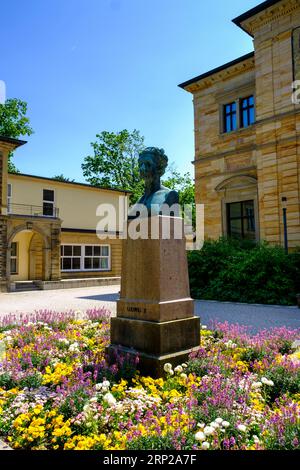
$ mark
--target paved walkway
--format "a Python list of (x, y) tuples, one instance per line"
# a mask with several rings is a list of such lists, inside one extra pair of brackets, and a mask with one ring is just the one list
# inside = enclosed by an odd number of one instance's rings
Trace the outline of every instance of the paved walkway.
[[(83, 311), (87, 309), (105, 305), (114, 315), (116, 311), (116, 301), (118, 297), (119, 286), (97, 287), (44, 291), (20, 292), (16, 293), (0, 294), (0, 315), (19, 312), (26, 313), (32, 312), (36, 310), (45, 309), (58, 311), (77, 310)], [(242, 304), (225, 302), (205, 301), (195, 301), (195, 313), (201, 317), (202, 324), (209, 325), (213, 321), (236, 323), (249, 326), (253, 332), (266, 328), (282, 326), (286, 326), (292, 328), (300, 328), (300, 309), (293, 307), (271, 306)]]

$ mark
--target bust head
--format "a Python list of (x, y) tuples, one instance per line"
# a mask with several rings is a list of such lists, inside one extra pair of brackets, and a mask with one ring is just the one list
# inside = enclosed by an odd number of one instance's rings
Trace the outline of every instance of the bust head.
[(158, 176), (161, 177), (165, 172), (166, 168), (168, 164), (168, 158), (163, 149), (161, 149), (154, 147), (148, 147), (139, 154), (139, 159), (138, 161), (139, 165), (139, 169), (141, 177), (145, 179), (150, 179)]

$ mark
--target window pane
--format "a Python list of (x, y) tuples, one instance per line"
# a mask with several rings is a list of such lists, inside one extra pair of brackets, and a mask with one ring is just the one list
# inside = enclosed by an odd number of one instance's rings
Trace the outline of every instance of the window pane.
[(108, 269), (108, 258), (101, 258), (101, 269)]
[(85, 258), (84, 263), (84, 269), (92, 269), (92, 258)]
[(54, 190), (45, 190), (44, 188), (43, 193), (43, 200), (46, 201), (53, 201), (54, 203)]
[(17, 272), (17, 260), (15, 259), (11, 259), (11, 274), (16, 274)]
[(254, 213), (254, 201), (246, 201), (242, 203), (243, 209), (242, 214), (247, 217), (252, 216)]
[(242, 118), (242, 126), (244, 127), (248, 127), (249, 123), (248, 118), (248, 111), (247, 109), (243, 111)]
[(73, 246), (73, 256), (79, 256), (80, 258), (81, 254), (81, 246)]
[(241, 217), (242, 213), (241, 212), (241, 203), (239, 202), (235, 203), (228, 204), (229, 208), (229, 216), (230, 218), (237, 217)]
[(249, 105), (252, 105), (253, 107), (254, 103), (254, 96), (253, 95), (249, 97)]
[(17, 256), (17, 242), (13, 242), (11, 245), (11, 256)]
[(231, 105), (231, 110), (232, 112), (236, 112), (236, 102), (233, 102)]
[(54, 207), (52, 203), (45, 203), (44, 201), (43, 206), (43, 215), (49, 216), (53, 216), (54, 211)]
[(100, 256), (100, 246), (94, 246), (94, 256)]
[(231, 127), (231, 117), (230, 115), (226, 117), (226, 121), (225, 132), (230, 132), (232, 130)]
[(67, 256), (72, 256), (72, 246), (70, 246), (66, 245), (65, 247), (64, 245), (64, 255)]
[(255, 112), (254, 108), (250, 108), (249, 113), (250, 119), (250, 123), (248, 124), (253, 124), (255, 121)]
[(80, 258), (73, 258), (72, 261), (72, 269), (77, 270), (81, 269), (80, 268)]
[(236, 130), (237, 128), (237, 118), (236, 113), (232, 115), (232, 129), (230, 130)]
[(100, 258), (93, 258), (93, 269), (100, 269)]
[(235, 219), (230, 221), (230, 235), (234, 238), (241, 238), (242, 236), (242, 219)]
[(93, 247), (91, 246), (86, 246), (85, 249), (85, 256), (92, 256), (93, 254)]
[(108, 256), (109, 254), (109, 247), (107, 246), (102, 246), (101, 249), (101, 255), (104, 256)]
[(71, 258), (63, 258), (62, 261), (62, 269), (65, 270), (70, 270), (72, 266), (71, 262)]

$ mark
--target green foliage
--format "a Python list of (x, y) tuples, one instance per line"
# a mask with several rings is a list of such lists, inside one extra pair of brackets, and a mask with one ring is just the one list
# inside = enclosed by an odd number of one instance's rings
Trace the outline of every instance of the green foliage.
[(11, 375), (7, 372), (4, 372), (0, 374), (0, 388), (2, 388), (6, 390), (8, 390), (12, 388), (16, 385), (16, 383), (13, 379)]
[(169, 169), (169, 177), (162, 182), (164, 186), (179, 193), (179, 202), (182, 207), (187, 205), (191, 206), (191, 216), (192, 218), (191, 223), (195, 229), (196, 224), (195, 201), (195, 186), (190, 174), (188, 172), (182, 175), (176, 170), (171, 166)]
[(274, 386), (267, 388), (267, 402), (272, 403), (279, 397), (286, 394), (291, 395), (300, 394), (300, 369), (297, 370), (289, 369), (283, 365), (279, 365), (276, 367), (271, 368), (266, 372), (266, 377), (274, 382)]
[(192, 295), (196, 298), (224, 301), (233, 301), (249, 303), (292, 305), (296, 303), (296, 295), (300, 288), (300, 253), (292, 253), (287, 255), (281, 247), (264, 244), (245, 246), (236, 240), (222, 239), (217, 241), (206, 241), (201, 251), (188, 252), (190, 281)]
[(84, 162), (82, 165), (83, 174), (86, 179), (91, 185), (111, 188), (128, 190), (132, 192), (131, 198), (131, 203), (135, 203), (142, 194), (143, 188), (143, 182), (140, 177), (138, 163), (138, 155), (144, 148), (144, 137), (140, 135), (138, 129), (131, 132), (125, 129), (117, 133), (104, 131), (96, 135), (97, 141), (91, 143), (94, 155), (85, 157)]
[[(22, 136), (29, 136), (33, 133), (33, 129), (30, 127), (30, 123), (29, 119), (26, 115), (27, 111), (27, 103), (24, 101), (15, 98), (13, 99), (7, 99), (4, 104), (0, 104), (0, 135), (7, 137), (18, 139)], [(17, 173), (18, 171), (14, 164), (13, 164), (11, 160), (13, 155), (12, 152), (9, 156), (8, 167), (8, 171), (12, 173)]]
[(75, 182), (75, 180), (73, 179), (71, 180), (70, 178), (66, 177), (62, 174), (58, 175), (57, 175), (53, 177), (53, 179), (58, 181), (65, 182)]
[(155, 435), (153, 436), (141, 436), (127, 443), (127, 449), (130, 450), (170, 450), (174, 449), (174, 445), (172, 442), (172, 437), (167, 435), (168, 436), (159, 436)]

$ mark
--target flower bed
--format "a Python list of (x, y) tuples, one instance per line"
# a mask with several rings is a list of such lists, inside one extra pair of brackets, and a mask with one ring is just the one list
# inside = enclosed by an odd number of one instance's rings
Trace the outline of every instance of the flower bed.
[(166, 377), (156, 380), (136, 374), (136, 366), (123, 357), (116, 357), (115, 364), (110, 366), (105, 362), (104, 351), (109, 341), (109, 314), (104, 310), (87, 311), (84, 317), (78, 319), (76, 313), (64, 314), (41, 312), (31, 317), (7, 317), (2, 320), (0, 339), (0, 434), (15, 449), (121, 449), (196, 449), (300, 449), (300, 354), (291, 350), (292, 342), (300, 337), (300, 332), (279, 328), (250, 337), (243, 328), (218, 323), (212, 331), (202, 329), (202, 346), (197, 356), (173, 370), (171, 365), (165, 365)]

